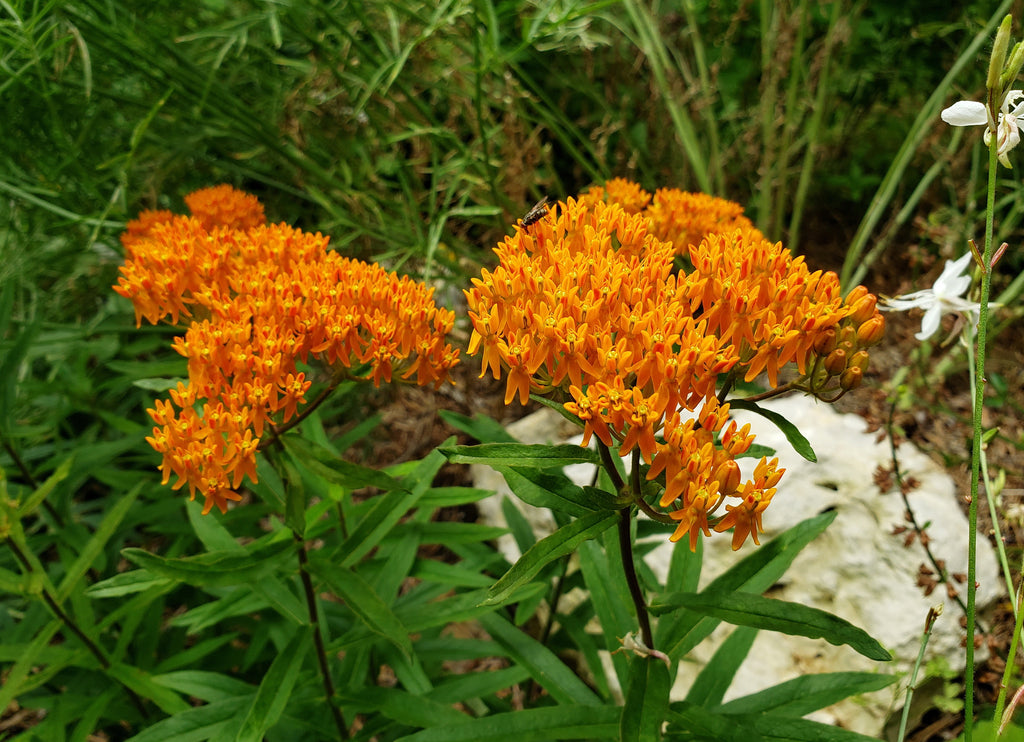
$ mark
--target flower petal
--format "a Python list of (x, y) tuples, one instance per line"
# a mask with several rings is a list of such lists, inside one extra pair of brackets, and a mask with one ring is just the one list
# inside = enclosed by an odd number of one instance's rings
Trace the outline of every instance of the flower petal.
[(965, 126), (986, 124), (988, 120), (985, 105), (979, 102), (969, 101), (958, 101), (941, 112), (941, 119), (948, 124), (956, 126)]
[(928, 308), (923, 317), (922, 322), (922, 328), (921, 332), (915, 334), (915, 338), (921, 341), (929, 339), (938, 330), (942, 315), (942, 309), (937, 304)]

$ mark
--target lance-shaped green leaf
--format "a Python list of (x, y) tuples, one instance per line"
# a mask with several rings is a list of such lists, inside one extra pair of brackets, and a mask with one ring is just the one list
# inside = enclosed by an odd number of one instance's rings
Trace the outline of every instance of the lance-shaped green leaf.
[(629, 662), (629, 676), (620, 723), (620, 734), (619, 739), (623, 742), (660, 742), (662, 738), (661, 731), (668, 711), (671, 680), (668, 667), (662, 660), (651, 657), (634, 656)]
[(409, 657), (412, 653), (412, 646), (407, 629), (395, 615), (391, 609), (362, 577), (350, 569), (324, 563), (314, 562), (314, 570), (317, 577), (325, 581), (331, 589), (345, 600), (347, 605), (370, 630), (387, 639)]
[(197, 586), (220, 587), (251, 583), (272, 572), (280, 566), (281, 562), (289, 559), (289, 552), (294, 551), (294, 541), (279, 539), (241, 552), (235, 550), (210, 552), (190, 557), (178, 558), (165, 558), (137, 548), (122, 549), (122, 554), (131, 562), (154, 574)]
[(503, 603), (513, 591), (530, 580), (548, 563), (575, 550), (580, 543), (601, 533), (614, 524), (619, 516), (614, 512), (594, 512), (582, 517), (563, 527), (538, 542), (523, 555), (490, 590), (487, 599), (482, 605), (491, 605)]
[(617, 739), (620, 710), (617, 706), (598, 706), (560, 705), (555, 707), (527, 709), (486, 716), (464, 723), (433, 728), (400, 738), (397, 742), (509, 742), (547, 742), (551, 740), (604, 739)]
[(236, 742), (259, 742), (264, 739), (264, 734), (278, 722), (291, 695), (299, 674), (302, 664), (308, 653), (312, 637), (310, 631), (303, 629), (296, 629), (292, 638), (288, 644), (276, 657), (265, 675), (255, 696), (250, 703), (248, 711), (236, 738)]
[(719, 710), (726, 714), (757, 714), (769, 712), (778, 715), (800, 717), (856, 695), (877, 691), (895, 682), (896, 675), (862, 672), (840, 672), (808, 675), (801, 676), (743, 697), (722, 704)]
[(295, 436), (288, 436), (285, 441), (290, 454), (310, 471), (333, 483), (339, 484), (349, 489), (359, 489), (367, 487), (374, 487), (383, 491), (408, 490), (402, 482), (381, 471), (349, 462), (339, 458), (333, 451)]
[(579, 463), (587, 463), (600, 464), (600, 458), (597, 452), (574, 444), (548, 445), (532, 445), (513, 443), (487, 443), (474, 446), (444, 446), (439, 449), (451, 463), (474, 464), (508, 467), (556, 468)]
[(864, 631), (844, 619), (824, 611), (796, 603), (772, 599), (749, 593), (706, 591), (699, 593), (672, 593), (651, 606), (651, 612), (657, 614), (683, 607), (690, 611), (719, 619), (738, 626), (745, 626), (811, 638), (822, 638), (834, 645), (848, 645), (866, 657), (878, 661), (888, 661), (893, 658), (879, 643)]
[[(740, 561), (712, 581), (704, 590), (709, 593), (736, 592), (759, 594), (765, 591), (783, 575), (801, 550), (826, 528), (836, 517), (837, 511), (831, 510), (808, 519), (787, 530)], [(675, 659), (682, 657), (713, 631), (720, 619), (689, 612), (684, 607), (676, 616), (664, 616), (659, 622), (659, 630), (664, 623), (669, 627), (658, 633), (658, 647)], [(654, 605), (672, 603), (671, 594), (654, 600)]]
[(582, 487), (575, 484), (566, 476), (560, 472), (522, 467), (512, 467), (492, 466), (496, 471), (502, 474), (513, 493), (522, 500), (537, 507), (545, 507), (577, 517), (599, 510), (621, 509), (629, 503), (618, 503), (613, 495), (598, 488), (586, 486)]
[(817, 457), (809, 442), (794, 424), (778, 413), (762, 407), (754, 402), (740, 399), (729, 399), (729, 405), (731, 410), (742, 409), (751, 411), (762, 416), (777, 426), (783, 433), (796, 452), (808, 461), (817, 462)]

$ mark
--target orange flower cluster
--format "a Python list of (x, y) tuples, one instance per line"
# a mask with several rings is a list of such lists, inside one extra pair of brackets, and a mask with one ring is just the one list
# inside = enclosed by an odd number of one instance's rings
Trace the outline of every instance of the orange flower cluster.
[(329, 238), (283, 225), (265, 225), (262, 205), (253, 197), (224, 185), (195, 192), (185, 199), (193, 216), (176, 216), (168, 212), (146, 212), (128, 226), (122, 240), (128, 256), (114, 291), (134, 302), (137, 323), (191, 318), (186, 334), (175, 339), (174, 348), (188, 360), (189, 379), (148, 411), (157, 426), (148, 442), (163, 455), (163, 483), (176, 474), (175, 490), (188, 483), (192, 499), (198, 490), (205, 498), (204, 514), (216, 506), (224, 513), (245, 476), (256, 482), (255, 453), (266, 428), (293, 420), (312, 383), (297, 366), (313, 356), (336, 368), (336, 379), (351, 369), (351, 375), (389, 383), (394, 375), (439, 387), (460, 355), (444, 339), (453, 326), (454, 314), (433, 304), (433, 289), (360, 261), (346, 259), (327, 249)]
[[(762, 459), (745, 483), (735, 459), (748, 451), (753, 441), (747, 425), (740, 430), (716, 395), (721, 374), (754, 379), (766, 370), (770, 386), (777, 387), (779, 368), (793, 361), (803, 376), (798, 387), (821, 396), (831, 379), (841, 393), (859, 382), (867, 361), (861, 347), (878, 341), (885, 326), (870, 294), (860, 287), (844, 302), (835, 273), (809, 272), (803, 261), (751, 228), (735, 228), (747, 220), (711, 199), (681, 199), (664, 190), (651, 207), (631, 212), (615, 203), (615, 195), (625, 193), (634, 208), (638, 189), (610, 183), (605, 198), (571, 199), (532, 226), (519, 228), (495, 248), (500, 264), (492, 271), (485, 270), (466, 293), (473, 329), (468, 353), (482, 355), (482, 374), (507, 372), (506, 400), (527, 401), (530, 391), (571, 396), (564, 406), (584, 424), (584, 446), (594, 436), (623, 456), (633, 452), (648, 465), (647, 480), (664, 476), (665, 489), (659, 503), (678, 524), (672, 540), (688, 535), (693, 549), (700, 535), (733, 528), (733, 549), (750, 537), (758, 544), (762, 512), (772, 499), (782, 472), (776, 459)], [(677, 226), (667, 221), (656, 227), (649, 215), (657, 204), (710, 204), (708, 214), (687, 214)], [(712, 231), (687, 250), (657, 237), (659, 233), (681, 234), (701, 224)], [(681, 250), (694, 269), (676, 273), (672, 261)], [(730, 233), (714, 233), (714, 225), (727, 213)], [(662, 219), (675, 212), (665, 206)]]
[(738, 229), (760, 235), (751, 222), (744, 216), (742, 207), (735, 202), (701, 193), (694, 193), (668, 188), (658, 189), (653, 196), (637, 184), (620, 178), (609, 180), (604, 186), (594, 186), (579, 199), (589, 204), (601, 201), (619, 204), (629, 214), (642, 213), (650, 219), (650, 231), (657, 239), (675, 244), (677, 254), (685, 257), (687, 248), (691, 245), (697, 245), (708, 235), (718, 233), (731, 233)]

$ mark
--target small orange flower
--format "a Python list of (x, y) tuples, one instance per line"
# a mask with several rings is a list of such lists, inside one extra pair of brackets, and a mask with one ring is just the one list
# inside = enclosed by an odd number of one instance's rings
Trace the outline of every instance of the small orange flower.
[(361, 375), (378, 385), (397, 374), (437, 388), (446, 381), (460, 354), (445, 341), (454, 324), (454, 313), (434, 305), (431, 288), (373, 265), (347, 259), (327, 249), (328, 238), (282, 225), (266, 225), (261, 204), (253, 197), (223, 185), (186, 196), (192, 218), (152, 211), (131, 224), (123, 239), (128, 257), (114, 290), (133, 301), (137, 323), (192, 318), (185, 334), (174, 339), (173, 348), (188, 360), (189, 382), (171, 391), (171, 401), (157, 401), (149, 413), (157, 426), (148, 442), (165, 457), (161, 466), (165, 484), (174, 473), (176, 490), (187, 483), (192, 497), (198, 492), (206, 498), (204, 513), (216, 506), (223, 512), (245, 477), (256, 482), (255, 455), (265, 429), (295, 419), (313, 382), (295, 365), (312, 355), (341, 371), (362, 365)]
[[(646, 478), (665, 482), (658, 504), (679, 522), (672, 541), (687, 535), (692, 549), (700, 536), (732, 528), (734, 549), (750, 537), (757, 543), (761, 517), (784, 470), (764, 459), (745, 483), (736, 462), (754, 444), (749, 425), (739, 428), (716, 398), (720, 375), (731, 374), (752, 381), (767, 375), (767, 385), (777, 388), (783, 367), (793, 363), (802, 376), (793, 386), (826, 399), (859, 383), (868, 360), (862, 348), (878, 340), (884, 327), (872, 296), (859, 287), (844, 301), (835, 273), (809, 272), (802, 258), (765, 239), (743, 215), (740, 205), (702, 194), (663, 189), (651, 195), (629, 181), (613, 180), (559, 206), (525, 230), (520, 226), (494, 249), (499, 261), (494, 270), (483, 270), (465, 293), (473, 329), (468, 352), (482, 357), (481, 375), (506, 373), (506, 404), (517, 398), (524, 404), (531, 392), (568, 394), (564, 407), (584, 425), (583, 446), (594, 437), (623, 456), (634, 450), (648, 467)], [(840, 347), (845, 360), (837, 375), (825, 370), (822, 359)], [(689, 269), (677, 270), (676, 258), (689, 262)]]

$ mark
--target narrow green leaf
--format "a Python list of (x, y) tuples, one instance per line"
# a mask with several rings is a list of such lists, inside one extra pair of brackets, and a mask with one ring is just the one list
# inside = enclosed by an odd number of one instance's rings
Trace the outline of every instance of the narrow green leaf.
[[(837, 511), (831, 510), (800, 522), (737, 563), (710, 583), (705, 590), (712, 592), (727, 592), (732, 591), (759, 594), (765, 591), (783, 575), (800, 551), (835, 519)], [(713, 631), (720, 621), (691, 612), (685, 612), (678, 616), (659, 647), (675, 660), (681, 658)], [(661, 602), (661, 597), (653, 603)]]
[(257, 692), (250, 705), (241, 728), (236, 737), (236, 742), (260, 742), (264, 737), (265, 732), (273, 727), (278, 721), (290, 697), (303, 662), (307, 657), (312, 641), (311, 629), (297, 628), (288, 644), (275, 658), (263, 679)]
[(439, 449), (451, 463), (474, 464), (484, 464), (494, 466), (542, 468), (558, 468), (568, 465), (582, 463), (601, 464), (598, 452), (572, 444), (548, 445), (533, 445), (514, 443), (485, 443), (472, 446), (444, 446)]
[(844, 672), (807, 675), (792, 679), (750, 695), (738, 698), (721, 705), (719, 712), (729, 714), (752, 714), (768, 712), (781, 716), (800, 717), (853, 696), (879, 690), (895, 682), (896, 675), (856, 672)]
[(485, 604), (489, 605), (502, 604), (514, 590), (530, 580), (548, 563), (575, 550), (580, 543), (601, 533), (613, 525), (619, 517), (616, 513), (594, 512), (576, 520), (538, 542), (521, 557), (491, 589)]
[(534, 469), (523, 467), (507, 467), (491, 465), (495, 470), (503, 476), (512, 492), (525, 502), (538, 507), (544, 507), (578, 517), (600, 510), (622, 509), (623, 504), (616, 501), (614, 496), (598, 488), (578, 486), (562, 473), (543, 469)]
[(681, 732), (685, 739), (712, 740), (716, 742), (763, 742), (764, 738), (748, 721), (746, 717), (725, 716), (688, 702), (673, 702), (667, 715), (669, 723), (667, 736), (671, 739)]
[(407, 489), (402, 482), (381, 471), (349, 462), (339, 458), (335, 452), (297, 436), (287, 436), (286, 445), (291, 455), (309, 469), (330, 482), (341, 485), (351, 490), (373, 487), (386, 492)]
[(127, 742), (166, 742), (170, 740), (177, 742), (202, 742), (213, 739), (218, 739), (231, 719), (242, 712), (238, 698), (189, 708), (188, 709), (155, 723), (129, 739)]
[(679, 607), (684, 607), (689, 611), (716, 618), (738, 626), (745, 626), (811, 638), (822, 638), (834, 645), (848, 645), (866, 657), (878, 661), (889, 661), (893, 658), (879, 643), (864, 631), (845, 620), (822, 610), (790, 602), (771, 599), (748, 593), (724, 593), (705, 589), (700, 593), (675, 593), (658, 600), (657, 604), (651, 606), (651, 611), (656, 614)]
[[(209, 702), (246, 699), (252, 696), (254, 690), (251, 685), (235, 678), (216, 672), (193, 670), (184, 670), (153, 675), (154, 682), (183, 694)], [(220, 642), (217, 646), (223, 646), (224, 642)]]
[(510, 742), (548, 742), (552, 740), (603, 739), (617, 739), (620, 708), (613, 706), (594, 706), (563, 705), (555, 707), (526, 709), (512, 712), (490, 715), (468, 722), (429, 729), (400, 738), (397, 742)]
[(410, 510), (417, 505), (419, 501), (429, 489), (435, 475), (446, 460), (436, 449), (422, 459), (401, 481), (411, 483), (409, 490), (402, 489), (374, 498), (375, 503), (362, 517), (338, 552), (335, 558), (339, 566), (352, 566), (368, 552), (379, 544), (382, 539), (390, 533), (394, 525)]
[(516, 505), (510, 497), (502, 497), (501, 508), (509, 529), (521, 554), (527, 552), (536, 542), (537, 538), (530, 523)]
[(171, 578), (159, 576), (145, 569), (140, 569), (119, 574), (94, 584), (85, 590), (85, 594), (92, 598), (103, 598), (118, 597), (146, 590), (152, 587), (170, 584), (174, 582)]
[(794, 424), (777, 412), (764, 408), (754, 402), (741, 399), (729, 399), (729, 405), (731, 410), (742, 409), (748, 410), (760, 415), (776, 425), (785, 436), (796, 452), (808, 461), (817, 462), (817, 457), (809, 442)]
[[(33, 681), (38, 681), (37, 663), (40, 655), (46, 651), (52, 638), (64, 626), (60, 620), (54, 619), (41, 628), (29, 645), (17, 653), (17, 660), (7, 668), (3, 683), (0, 687), (0, 708), (6, 709), (12, 700), (28, 689)], [(60, 662), (52, 662), (45, 663), (49, 672), (58, 672), (71, 661), (72, 656), (68, 655), (66, 659)]]
[(117, 498), (108, 510), (101, 523), (73, 563), (68, 568), (65, 576), (57, 590), (57, 602), (65, 601), (81, 579), (92, 566), (101, 553), (144, 487), (144, 483), (140, 482), (128, 492)]
[(344, 689), (339, 692), (340, 704), (358, 714), (378, 713), (404, 725), (416, 728), (425, 728), (464, 723), (467, 718), (465, 714), (446, 704), (398, 688), (372, 687), (373, 688)]
[(33, 513), (60, 482), (67, 478), (72, 468), (74, 457), (67, 457), (57, 468), (38, 488), (32, 492), (18, 508), (17, 512), (19, 518), (24, 518)]
[(164, 712), (171, 715), (185, 711), (191, 708), (190, 704), (170, 689), (155, 682), (150, 674), (137, 667), (120, 663), (115, 663), (106, 671), (107, 675), (116, 680), (127, 688), (131, 689), (142, 698), (151, 700)]
[(620, 724), (620, 742), (659, 742), (662, 738), (661, 730), (667, 714), (669, 703), (669, 692), (672, 685), (668, 667), (662, 660), (649, 657), (634, 656), (629, 661), (630, 670)]
[(306, 520), (305, 516), (306, 510), (306, 502), (305, 485), (293, 454), (289, 451), (293, 458), (283, 462), (283, 467), (287, 484), (286, 491), (285, 525), (299, 538), (305, 537)]
[(347, 605), (370, 630), (389, 640), (408, 657), (412, 654), (412, 646), (408, 631), (387, 605), (361, 576), (350, 569), (322, 563), (313, 562), (313, 571), (316, 576), (326, 582), (329, 587), (345, 600)]
[(765, 714), (743, 717), (755, 730), (767, 738), (800, 742), (877, 742), (876, 738), (838, 727), (805, 719)]
[(438, 415), (453, 428), (467, 434), (482, 443), (492, 443), (515, 442), (515, 438), (509, 434), (505, 427), (493, 419), (481, 414), (476, 414), (472, 418), (456, 413), (445, 410), (439, 410)]
[(591, 706), (600, 706), (600, 701), (590, 688), (549, 649), (495, 613), (491, 613), (479, 617), (480, 624), (494, 640), (499, 643), (514, 662), (527, 668), (534, 680), (548, 691), (552, 698), (560, 704), (579, 704)]
[(755, 628), (740, 626), (735, 629), (718, 648), (694, 681), (686, 697), (685, 701), (713, 710), (720, 705), (740, 666), (748, 654), (758, 632)]
[(158, 556), (137, 548), (122, 549), (122, 554), (131, 562), (159, 576), (166, 577), (197, 586), (220, 587), (251, 583), (279, 568), (283, 562), (288, 560), (286, 553), (295, 549), (294, 541), (279, 539), (251, 550), (210, 552), (192, 557), (168, 558)]

